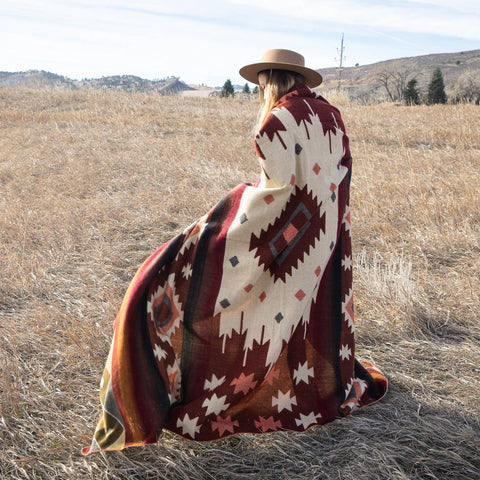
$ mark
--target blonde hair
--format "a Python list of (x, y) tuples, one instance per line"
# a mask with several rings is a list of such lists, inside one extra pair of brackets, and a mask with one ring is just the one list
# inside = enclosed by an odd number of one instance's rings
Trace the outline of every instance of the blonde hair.
[(297, 73), (291, 71), (275, 69), (260, 71), (259, 73), (265, 73), (268, 77), (266, 84), (265, 89), (260, 91), (261, 106), (258, 115), (255, 130), (255, 134), (258, 132), (265, 121), (268, 115), (280, 98), (286, 94), (296, 83), (305, 81), (304, 77)]

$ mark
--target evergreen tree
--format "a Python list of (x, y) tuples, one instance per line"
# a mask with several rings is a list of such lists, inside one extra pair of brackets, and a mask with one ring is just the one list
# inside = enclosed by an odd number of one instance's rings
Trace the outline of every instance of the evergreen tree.
[(252, 92), (254, 95), (258, 95), (259, 93), (259, 88), (258, 86), (259, 85), (255, 86)]
[(246, 83), (244, 87), (243, 88), (243, 93), (246, 94), (250, 94), (250, 89), (247, 83)]
[(228, 96), (234, 97), (234, 89), (230, 79), (227, 79), (223, 86), (221, 93), (221, 97), (230, 97)]
[(404, 95), (405, 103), (408, 105), (418, 105), (420, 102), (419, 97), (419, 93), (417, 87), (417, 83), (418, 83), (416, 79), (411, 79), (407, 84), (406, 89), (405, 87)]
[(428, 93), (427, 100), (429, 104), (445, 104), (447, 99), (445, 89), (442, 72), (441, 72), (440, 68), (436, 68), (433, 73), (431, 81), (428, 88)]

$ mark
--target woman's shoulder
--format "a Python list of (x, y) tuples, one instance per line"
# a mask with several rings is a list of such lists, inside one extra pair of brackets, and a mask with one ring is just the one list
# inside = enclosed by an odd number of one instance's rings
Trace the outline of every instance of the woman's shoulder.
[(293, 91), (281, 98), (271, 113), (284, 124), (288, 123), (288, 119), (293, 117), (298, 125), (304, 120), (309, 121), (312, 115), (322, 118), (331, 118), (333, 116), (337, 118), (341, 118), (340, 111), (323, 97), (308, 89), (312, 94), (300, 95)]
[(318, 93), (311, 89), (305, 83), (297, 83), (292, 89), (277, 102), (276, 107), (283, 107), (288, 109), (293, 108), (302, 108), (306, 107), (312, 109), (321, 109), (334, 110), (339, 112), (338, 108), (331, 104), (328, 100)]

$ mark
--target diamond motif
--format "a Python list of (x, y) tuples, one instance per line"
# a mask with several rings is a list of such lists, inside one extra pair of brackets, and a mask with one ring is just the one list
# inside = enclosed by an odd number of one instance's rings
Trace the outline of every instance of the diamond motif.
[(250, 251), (255, 250), (255, 257), (259, 257), (259, 264), (274, 277), (274, 282), (281, 278), (285, 283), (286, 275), (292, 275), (292, 270), (298, 268), (299, 263), (303, 262), (305, 257), (318, 239), (321, 231), (325, 232), (325, 212), (321, 216), (320, 205), (306, 184), (301, 190), (297, 185), (294, 191), (280, 216), (276, 218), (273, 224), (269, 224), (266, 229), (262, 229), (258, 237), (252, 233), (250, 240)]
[(293, 240), (297, 234), (299, 230), (292, 224), (289, 224), (285, 229), (283, 233), (283, 238), (288, 242), (289, 242)]
[(233, 267), (234, 267), (240, 263), (237, 256), (234, 256), (229, 259), (229, 260), (232, 266)]
[(297, 155), (301, 154), (299, 153), (304, 149), (297, 143), (295, 146), (295, 154)]
[(315, 164), (312, 169), (313, 169), (314, 173), (317, 175), (318, 175), (321, 169), (321, 167), (317, 164), (319, 163), (315, 163)]
[(301, 289), (300, 289), (296, 292), (295, 296), (299, 301), (303, 300), (303, 299), (306, 295), (304, 291)]
[(266, 297), (266, 293), (264, 291), (260, 294), (259, 298), (262, 303), (264, 301)]
[(241, 224), (246, 223), (244, 222), (248, 221), (247, 215), (244, 213), (240, 216), (239, 220)]
[(176, 321), (180, 315), (174, 300), (174, 294), (171, 286), (167, 283), (163, 289), (160, 285), (157, 290), (151, 293), (147, 305), (147, 311), (149, 320), (155, 323), (156, 328), (165, 333), (175, 329)]
[(248, 284), (248, 285), (244, 287), (244, 290), (248, 293), (252, 290), (253, 286), (252, 284)]
[(270, 194), (264, 197), (264, 201), (269, 205), (270, 204), (274, 201), (274, 199), (273, 195)]
[(275, 321), (276, 319), (277, 323), (280, 323), (283, 319), (284, 318), (282, 314), (281, 313), (280, 311), (275, 317)]
[(226, 297), (225, 299), (224, 299), (218, 303), (220, 303), (220, 304), (224, 309), (228, 307), (229, 305), (230, 307), (230, 303)]

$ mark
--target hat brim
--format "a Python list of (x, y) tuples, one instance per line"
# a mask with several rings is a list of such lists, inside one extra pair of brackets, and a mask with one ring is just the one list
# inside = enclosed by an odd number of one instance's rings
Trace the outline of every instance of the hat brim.
[(239, 70), (239, 74), (248, 81), (258, 85), (258, 73), (264, 70), (276, 69), (292, 71), (301, 74), (305, 79), (307, 85), (312, 88), (319, 86), (322, 82), (323, 78), (321, 74), (315, 70), (294, 64), (275, 62), (260, 62), (258, 63), (250, 64), (243, 67)]

